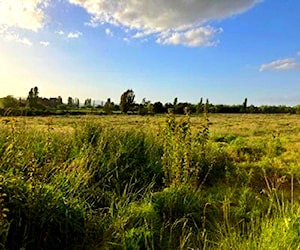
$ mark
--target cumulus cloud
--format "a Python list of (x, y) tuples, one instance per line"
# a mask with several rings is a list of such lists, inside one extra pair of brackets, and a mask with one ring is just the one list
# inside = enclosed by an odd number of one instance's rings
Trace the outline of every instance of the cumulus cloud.
[(92, 16), (90, 20), (88, 21), (90, 22), (85, 22), (85, 25), (88, 26), (95, 28), (99, 26), (100, 26), (100, 24), (97, 19), (96, 17)]
[[(148, 35), (149, 34), (147, 34), (143, 32), (138, 32), (131, 37), (133, 38), (142, 38)], [(125, 32), (128, 33), (128, 32), (129, 31)]]
[(67, 37), (71, 39), (76, 39), (80, 37), (81, 35), (82, 37), (82, 33), (78, 31), (74, 32), (71, 32), (67, 34)]
[(55, 34), (59, 34), (57, 35), (61, 36), (65, 38), (72, 39), (77, 39), (83, 35), (82, 32), (78, 31), (68, 32), (61, 30), (57, 30), (59, 31), (55, 31)]
[(259, 71), (264, 71), (269, 70), (274, 71), (278, 71), (293, 70), (300, 69), (300, 63), (298, 62), (293, 58), (288, 58), (284, 59), (281, 59), (273, 61), (269, 63), (263, 64), (260, 66)]
[(106, 28), (105, 31), (106, 35), (112, 37), (113, 36), (113, 32), (108, 28)]
[[(223, 0), (225, 1), (214, 0), (138, 0), (67, 0), (71, 3), (83, 7), (91, 16), (91, 24), (100, 23), (100, 24), (107, 23), (137, 31), (134, 37), (138, 38), (149, 35), (156, 35), (159, 37), (156, 42), (164, 44), (181, 44), (192, 47), (197, 46), (211, 46), (216, 44), (210, 40), (219, 32), (212, 32), (213, 29), (207, 29), (207, 21), (227, 18), (237, 14), (243, 13), (255, 5), (260, 0)], [(208, 34), (206, 30), (209, 30)]]
[(40, 45), (42, 45), (44, 47), (48, 47), (50, 44), (50, 42), (44, 41), (40, 41)]
[(48, 0), (0, 0), (0, 26), (19, 28), (31, 30), (36, 31), (40, 30), (43, 26), (45, 18), (44, 8), (46, 8), (48, 4)]
[(64, 31), (61, 30), (54, 32), (59, 35), (64, 35), (66, 33)]
[(158, 43), (168, 45), (178, 45), (180, 44), (188, 47), (209, 46), (214, 46), (219, 42), (212, 39), (218, 34), (222, 32), (222, 29), (215, 29), (209, 26), (205, 26), (207, 27), (201, 27), (182, 32), (174, 32), (163, 34), (157, 40)]
[(297, 56), (300, 56), (300, 51), (298, 51), (297, 54)]
[(20, 43), (31, 47), (32, 43), (27, 37), (23, 37), (18, 34), (18, 33), (11, 31), (6, 30), (2, 30), (0, 33), (1, 34), (3, 39), (7, 41), (10, 41)]

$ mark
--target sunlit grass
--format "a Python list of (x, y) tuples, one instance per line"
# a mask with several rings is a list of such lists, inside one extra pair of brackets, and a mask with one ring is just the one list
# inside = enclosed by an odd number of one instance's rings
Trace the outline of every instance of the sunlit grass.
[[(191, 116), (189, 121), (182, 116), (175, 119), (179, 130), (174, 134), (171, 126), (168, 133), (165, 116), (122, 116), (34, 117), (0, 118), (0, 246), (9, 249), (126, 249), (296, 249), (300, 244), (300, 197), (300, 135), (300, 120), (298, 115), (230, 115), (213, 114), (209, 116), (209, 135), (205, 141), (205, 122), (202, 116)], [(164, 167), (167, 161), (182, 176), (174, 175), (170, 181), (165, 181), (166, 171), (174, 171)], [(191, 140), (186, 136), (191, 127)], [(178, 164), (172, 163), (173, 157)]]

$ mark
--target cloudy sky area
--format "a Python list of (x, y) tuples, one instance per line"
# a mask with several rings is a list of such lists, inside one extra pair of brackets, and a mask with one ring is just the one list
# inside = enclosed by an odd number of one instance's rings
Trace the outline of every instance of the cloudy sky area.
[(25, 97), (30, 89), (35, 86), (39, 87), (40, 95), (48, 97), (61, 95), (65, 101), (68, 96), (101, 100), (111, 99), (117, 103), (123, 91), (130, 88), (134, 90), (139, 103), (144, 96), (147, 100), (155, 101), (172, 102), (176, 96), (181, 101), (198, 102), (201, 97), (207, 98), (214, 103), (235, 104), (242, 103), (244, 98), (248, 97), (249, 102), (256, 105), (267, 104), (277, 104), (295, 105), (300, 103), (300, 34), (299, 30), (300, 16), (300, 1), (264, 0), (128, 0), (0, 0), (0, 96), (12, 95)]

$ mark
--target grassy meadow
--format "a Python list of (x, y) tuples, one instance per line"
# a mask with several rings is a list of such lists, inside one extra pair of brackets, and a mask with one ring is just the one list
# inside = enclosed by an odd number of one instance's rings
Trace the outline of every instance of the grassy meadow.
[(175, 116), (171, 114), (158, 116), (133, 116), (118, 115), (112, 116), (8, 117), (0, 117), (0, 249), (280, 249), (300, 249), (300, 115), (278, 114), (213, 114), (197, 116)]

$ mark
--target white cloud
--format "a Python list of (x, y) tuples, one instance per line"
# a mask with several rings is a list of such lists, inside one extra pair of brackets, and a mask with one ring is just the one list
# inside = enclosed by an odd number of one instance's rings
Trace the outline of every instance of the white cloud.
[(134, 38), (142, 38), (146, 36), (147, 36), (147, 34), (143, 32), (137, 32), (136, 34), (131, 37)]
[(108, 28), (106, 28), (105, 31), (106, 35), (112, 37), (113, 36), (113, 32)]
[(182, 32), (175, 32), (164, 34), (160, 37), (157, 40), (158, 43), (168, 45), (176, 45), (180, 44), (189, 47), (210, 46), (214, 46), (219, 42), (212, 39), (218, 34), (222, 32), (222, 29), (215, 29), (209, 26), (205, 26), (207, 27), (201, 27)]
[[(132, 38), (143, 38), (148, 36), (152, 34), (153, 33), (149, 30), (146, 31), (138, 32), (133, 35)], [(161, 32), (160, 35), (166, 34), (168, 31), (164, 32)], [(130, 31), (126, 32), (127, 33)]]
[(60, 30), (58, 31), (55, 32), (55, 33), (60, 35), (64, 35), (66, 33), (64, 31)]
[(82, 37), (82, 33), (78, 31), (74, 32), (72, 32), (68, 33), (67, 37), (71, 39), (76, 39), (80, 37), (81, 35)]
[(50, 44), (50, 42), (44, 41), (40, 41), (40, 45), (45, 46), (43, 47), (48, 47)]
[(89, 22), (86, 22), (85, 25), (88, 26), (95, 28), (99, 26), (100, 26), (100, 24), (97, 19), (98, 18), (96, 18), (92, 16)]
[(2, 36), (4, 40), (9, 41), (20, 43), (25, 45), (30, 46), (32, 45), (32, 43), (27, 37), (23, 37), (16, 33), (17, 32), (10, 31), (4, 30), (6, 31), (0, 31), (0, 33)]
[(83, 35), (82, 32), (77, 31), (71, 32), (66, 32), (62, 30), (57, 30), (59, 31), (55, 31), (55, 33), (65, 38), (72, 39), (77, 39)]
[(48, 0), (0, 0), (0, 26), (12, 27), (26, 29), (31, 30), (36, 32), (42, 28), (44, 23), (45, 17), (44, 8), (48, 6)]
[(295, 60), (296, 59), (290, 58), (285, 58), (287, 59), (282, 59), (276, 60), (266, 64), (262, 64), (259, 69), (260, 72), (268, 70), (275, 71), (293, 70), (300, 69), (300, 63)]
[(298, 51), (297, 54), (297, 56), (300, 56), (300, 51)]
[[(227, 18), (246, 11), (256, 4), (259, 0), (176, 0), (93, 0), (67, 0), (71, 3), (83, 7), (91, 16), (91, 23), (107, 23), (136, 31), (135, 38), (139, 38), (145, 35), (158, 35), (157, 42), (168, 44), (182, 44), (178, 42), (183, 40), (183, 44), (189, 46), (208, 46), (207, 38), (210, 42), (211, 36), (209, 39), (205, 32), (201, 32), (201, 29), (206, 30), (208, 21)], [(192, 39), (194, 42), (187, 41), (189, 36), (197, 36), (199, 37)], [(167, 32), (169, 38), (163, 40)]]

